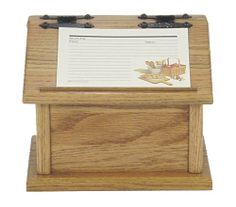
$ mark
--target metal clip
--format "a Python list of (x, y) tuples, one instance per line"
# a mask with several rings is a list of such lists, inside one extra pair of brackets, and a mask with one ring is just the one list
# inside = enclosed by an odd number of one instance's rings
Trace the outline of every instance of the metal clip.
[(55, 16), (45, 15), (41, 17), (40, 18), (40, 19), (49, 20), (54, 20), (63, 19), (72, 18), (77, 20), (82, 19), (88, 19), (86, 20), (90, 19), (94, 18), (94, 17), (88, 14), (84, 15), (74, 16)]
[(187, 14), (179, 15), (150, 15), (142, 14), (137, 18), (142, 19), (153, 19), (159, 21), (165, 21), (165, 22), (169, 20), (170, 22), (171, 20), (174, 21), (176, 19), (187, 19), (192, 18), (191, 16)]
[(93, 28), (94, 26), (94, 25), (90, 23), (86, 23), (82, 24), (83, 23), (51, 23), (45, 22), (41, 24), (40, 23), (40, 27), (42, 27), (44, 29), (58, 29), (60, 27), (67, 27), (82, 28)]
[(151, 23), (143, 22), (138, 25), (138, 26), (142, 28), (188, 28), (192, 27), (192, 24), (188, 22), (181, 23), (171, 22), (159, 22)]
[(184, 23), (176, 22), (175, 23), (175, 19), (186, 19), (191, 18), (191, 16), (187, 14), (181, 15), (165, 15), (149, 16), (145, 15), (147, 14), (143, 14), (138, 17), (138, 18), (143, 19), (153, 19), (157, 21), (155, 22), (150, 22), (152, 23), (144, 22), (140, 23), (138, 26), (142, 28), (188, 28), (192, 27), (192, 24), (188, 22), (182, 22)]
[(90, 23), (78, 23), (77, 20), (84, 19), (92, 19), (93, 17), (88, 14), (87, 15), (81, 16), (53, 16), (45, 15), (39, 18), (46, 20), (57, 20), (57, 22), (55, 23), (51, 23), (45, 22), (39, 25), (44, 29), (49, 29), (49, 28), (53, 29), (57, 29), (60, 27), (67, 27), (84, 28), (90, 28), (94, 27), (94, 25)]

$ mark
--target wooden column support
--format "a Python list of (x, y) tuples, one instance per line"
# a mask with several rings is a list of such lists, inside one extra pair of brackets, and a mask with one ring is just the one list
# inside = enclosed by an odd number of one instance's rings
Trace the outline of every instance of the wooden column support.
[(189, 172), (192, 173), (201, 173), (203, 168), (203, 134), (202, 130), (203, 126), (203, 110), (202, 105), (190, 105), (189, 114)]
[(51, 168), (51, 161), (50, 156), (51, 158), (50, 151), (50, 106), (45, 104), (38, 104), (37, 106), (36, 104), (37, 130), (36, 148), (37, 150), (37, 173), (42, 174), (50, 174)]

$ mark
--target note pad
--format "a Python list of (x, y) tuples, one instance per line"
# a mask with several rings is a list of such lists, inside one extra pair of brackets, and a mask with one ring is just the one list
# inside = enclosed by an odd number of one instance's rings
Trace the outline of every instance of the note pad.
[(91, 29), (69, 28), (59, 28), (58, 50), (57, 83), (57, 87), (191, 87), (189, 58), (188, 29), (184, 28), (168, 29)]

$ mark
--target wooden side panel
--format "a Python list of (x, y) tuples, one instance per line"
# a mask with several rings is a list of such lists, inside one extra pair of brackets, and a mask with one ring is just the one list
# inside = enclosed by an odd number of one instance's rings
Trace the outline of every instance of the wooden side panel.
[(188, 113), (189, 107), (152, 108), (148, 107), (123, 107), (118, 108), (114, 107), (97, 107), (67, 106), (53, 105), (50, 110), (51, 116), (52, 168), (52, 172), (122, 172), (169, 171), (188, 171), (188, 144), (189, 120)]
[(202, 130), (203, 126), (203, 111), (202, 105), (190, 105), (189, 119), (189, 172), (194, 173), (201, 173), (203, 168), (203, 134)]
[(50, 109), (49, 105), (36, 105), (37, 129), (37, 137), (36, 141), (37, 155), (37, 172), (40, 174), (50, 174), (51, 169), (50, 152)]

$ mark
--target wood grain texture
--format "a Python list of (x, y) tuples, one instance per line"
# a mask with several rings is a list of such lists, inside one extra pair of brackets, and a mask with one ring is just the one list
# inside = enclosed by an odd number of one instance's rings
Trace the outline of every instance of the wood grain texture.
[(50, 145), (50, 109), (49, 105), (45, 105), (40, 104), (36, 105), (36, 109), (37, 135), (37, 140), (36, 144), (37, 148), (37, 172), (40, 174), (50, 174), (51, 170), (51, 161), (50, 156), (51, 158)]
[[(147, 89), (144, 97), (143, 91), (136, 90), (138, 91), (82, 91), (74, 90), (76, 91), (40, 90), (42, 88), (55, 88), (56, 84), (57, 50), (57, 44), (58, 30), (52, 29), (43, 29), (38, 26), (45, 20), (39, 19), (39, 16), (33, 16), (29, 18), (28, 25), (28, 33), (27, 50), (25, 74), (24, 91), (23, 101), (26, 103), (38, 103), (61, 104), (101, 104), (137, 104), (141, 105), (146, 104), (172, 104), (173, 102), (176, 104), (195, 104), (212, 103), (212, 92), (210, 55), (208, 35), (208, 26), (206, 18), (203, 16), (194, 16), (189, 20), (193, 25), (193, 27), (189, 29), (189, 37), (190, 57), (192, 88), (196, 88), (198, 90), (177, 92), (175, 91), (170, 91), (160, 92)], [(136, 26), (143, 20), (138, 19), (137, 16), (96, 16), (91, 20), (87, 20), (94, 24), (96, 28), (135, 28), (140, 29)]]
[[(122, 92), (137, 92), (137, 90), (144, 93), (152, 91), (161, 92), (181, 92), (185, 91), (185, 92), (189, 91), (190, 92), (194, 91), (197, 92), (197, 88), (173, 88), (175, 87), (169, 88), (149, 88), (147, 91), (147, 88), (140, 87), (136, 88), (129, 87), (125, 88), (117, 88), (113, 87), (115, 88), (109, 88), (109, 91)], [(42, 87), (41, 86), (40, 91), (45, 92), (77, 92), (92, 92), (94, 91), (107, 92), (108, 88), (104, 87), (90, 88), (92, 87)]]
[(86, 173), (64, 174), (38, 175), (36, 169), (35, 136), (32, 140), (29, 163), (28, 171), (27, 184), (27, 191), (68, 191), (91, 190), (208, 190), (212, 189), (212, 182), (206, 152), (205, 150), (204, 156), (204, 165), (203, 172), (199, 174), (194, 174), (186, 172), (167, 172), (163, 173), (159, 172), (147, 172), (139, 173), (141, 172), (125, 173)]
[(179, 171), (188, 171), (188, 107), (158, 107), (152, 108), (144, 107), (117, 108), (116, 106), (112, 107), (85, 107), (71, 106), (51, 105), (51, 116), (52, 172), (121, 172), (130, 171), (134, 172), (141, 171), (168, 171), (172, 170)]
[(189, 172), (194, 173), (201, 173), (203, 168), (203, 130), (202, 132), (203, 126), (203, 110), (202, 105), (190, 105), (189, 116)]

